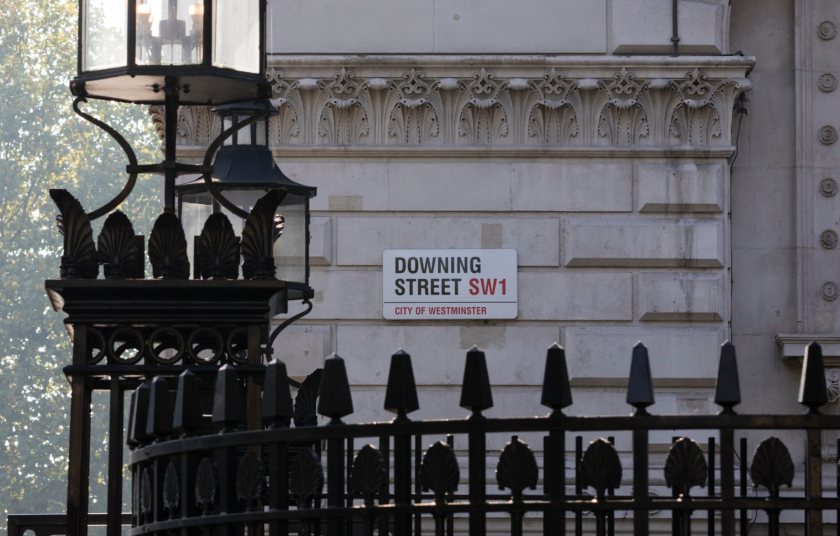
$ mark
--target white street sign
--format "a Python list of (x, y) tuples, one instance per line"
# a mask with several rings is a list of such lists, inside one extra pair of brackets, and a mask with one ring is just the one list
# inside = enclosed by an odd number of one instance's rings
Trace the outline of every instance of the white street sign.
[(394, 320), (443, 319), (515, 319), (518, 312), (517, 277), (517, 250), (487, 249), (468, 249), (464, 250), (384, 250), (383, 255), (383, 318)]

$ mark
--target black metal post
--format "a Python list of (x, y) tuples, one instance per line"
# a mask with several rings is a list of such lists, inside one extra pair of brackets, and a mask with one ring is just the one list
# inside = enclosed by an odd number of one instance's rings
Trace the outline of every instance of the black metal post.
[[(405, 416), (403, 415), (395, 420), (394, 446), (394, 498), (396, 506), (409, 506), (411, 502), (411, 436), (399, 430), (400, 425), (406, 422)], [(399, 536), (408, 536), (412, 535), (411, 526), (411, 513), (397, 513), (394, 520), (394, 535)]]
[(648, 438), (649, 434), (647, 430), (638, 428), (633, 430), (633, 493), (634, 509), (633, 513), (634, 535), (639, 536), (645, 536), (649, 534), (649, 513), (646, 508), (649, 501), (648, 448)]
[(552, 420), (555, 425), (544, 439), (544, 454), (545, 458), (544, 479), (545, 491), (549, 498), (550, 507), (544, 515), (544, 527), (543, 532), (544, 536), (565, 536), (565, 511), (562, 506), (565, 499), (565, 433), (562, 428), (562, 415), (552, 415)]
[[(344, 439), (342, 437), (328, 439), (327, 444), (327, 474), (328, 478), (327, 497), (327, 503), (329, 508), (343, 508), (345, 504)], [(341, 517), (329, 517), (327, 523), (329, 536), (344, 536), (345, 526), (345, 520)], [(342, 426), (342, 424), (331, 424), (331, 426)]]
[(173, 77), (166, 77), (164, 90), (165, 94), (165, 158), (163, 163), (164, 171), (164, 212), (175, 213), (175, 184), (177, 176), (176, 154), (177, 148), (177, 129), (179, 98), (178, 80)]
[[(730, 428), (720, 430), (720, 478), (721, 482), (720, 486), (721, 500), (724, 505), (731, 505), (734, 499), (735, 482), (734, 473), (734, 431)], [(721, 532), (722, 536), (735, 536), (735, 509), (728, 508), (721, 511)]]
[[(71, 399), (69, 445), (67, 506), (67, 532), (76, 536), (87, 536), (87, 526), (89, 491), (90, 439), (92, 390), (85, 376), (79, 374), (71, 376)], [(74, 326), (73, 365), (84, 365), (87, 358), (87, 326), (80, 324)]]
[(476, 412), (469, 418), (470, 428), (468, 435), (468, 449), (469, 499), (471, 504), (480, 508), (471, 510), (469, 514), (469, 534), (486, 534), (486, 513), (483, 508), (486, 504), (486, 435), (484, 431), (484, 418), (480, 413)]
[(122, 497), (123, 445), (124, 441), (123, 432), (124, 396), (119, 375), (112, 375), (110, 383), (110, 411), (108, 457), (107, 508), (108, 517), (107, 530), (107, 536), (120, 536), (122, 531)]
[[(821, 450), (822, 446), (821, 435), (821, 430), (817, 429), (807, 429), (807, 452), (805, 478), (806, 497), (810, 500), (814, 499), (818, 500), (822, 495), (822, 461)], [(806, 511), (806, 519), (805, 536), (822, 536), (823, 532), (822, 521), (822, 510), (810, 509)]]

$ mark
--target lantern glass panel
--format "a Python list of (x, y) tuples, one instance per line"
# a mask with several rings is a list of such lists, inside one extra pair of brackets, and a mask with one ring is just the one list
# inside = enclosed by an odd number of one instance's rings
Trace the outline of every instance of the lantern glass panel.
[(308, 283), (306, 271), (307, 257), (307, 230), (306, 211), (307, 197), (288, 194), (276, 213), (282, 217), (278, 226), (279, 235), (274, 244), (274, 254), (277, 271), (276, 277), (281, 280)]
[(141, 65), (172, 65), (201, 64), (203, 57), (204, 7), (203, 1), (175, 0), (139, 0), (136, 9), (136, 64)]
[(82, 21), (82, 69), (86, 71), (120, 67), (126, 65), (127, 51), (127, 3), (110, 0), (87, 0), (83, 2)]
[(250, 73), (259, 73), (261, 65), (260, 57), (261, 51), (260, 20), (259, 2), (254, 1), (230, 0), (213, 0), (213, 53), (212, 64), (216, 67), (227, 68)]
[(179, 213), (181, 222), (184, 230), (187, 243), (187, 251), (191, 266), (194, 266), (194, 247), (196, 239), (200, 234), (204, 224), (209, 217), (213, 212), (214, 207), (212, 197), (204, 191), (180, 195), (180, 206)]

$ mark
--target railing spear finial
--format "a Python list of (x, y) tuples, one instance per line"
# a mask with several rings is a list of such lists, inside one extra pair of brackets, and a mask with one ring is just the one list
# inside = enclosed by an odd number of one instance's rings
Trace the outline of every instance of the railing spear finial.
[(806, 348), (803, 361), (798, 400), (799, 403), (809, 408), (809, 413), (819, 413), (818, 408), (828, 402), (824, 365), (821, 346), (815, 342), (811, 342)]
[(342, 417), (352, 414), (354, 409), (344, 360), (336, 354), (332, 354), (329, 358), (325, 360), (319, 400), (317, 410), (319, 414), (329, 417), (332, 424), (341, 424)]
[(562, 414), (562, 410), (573, 404), (572, 395), (564, 349), (558, 343), (554, 343), (547, 351), (541, 400), (541, 404), (552, 409), (556, 414)]
[(294, 411), (289, 385), (286, 364), (279, 360), (273, 358), (266, 367), (261, 411), (264, 424), (270, 428), (285, 428), (289, 427)]
[(473, 346), (467, 353), (460, 402), (460, 406), (473, 412), (474, 416), (480, 415), (481, 411), (494, 407), (485, 354), (477, 346)]
[(178, 433), (183, 437), (188, 435), (201, 427), (202, 421), (202, 412), (200, 402), (201, 399), (198, 387), (198, 377), (191, 370), (186, 370), (179, 375), (174, 407), (173, 426), (173, 430)]
[(646, 408), (655, 403), (654, 393), (652, 384), (651, 373), (647, 348), (639, 341), (634, 347), (632, 353), (631, 364), (626, 401), (629, 404), (635, 407), (637, 415), (643, 415), (647, 414)]
[(223, 431), (231, 431), (245, 420), (245, 410), (243, 393), (238, 381), (236, 369), (226, 364), (219, 369), (216, 378), (212, 419), (213, 423), (221, 426)]
[(152, 380), (149, 398), (149, 406), (146, 424), (146, 431), (147, 435), (151, 436), (156, 440), (163, 440), (172, 432), (172, 423), (173, 409), (167, 380), (161, 376), (157, 376)]
[(721, 347), (719, 365), (717, 377), (714, 402), (723, 408), (720, 414), (730, 414), (734, 413), (733, 407), (741, 403), (741, 399), (739, 378), (735, 347), (730, 341), (726, 341)]
[(397, 419), (405, 419), (406, 415), (419, 409), (417, 390), (410, 355), (401, 348), (392, 355), (390, 365), (388, 380), (385, 397), (384, 409), (397, 415)]

